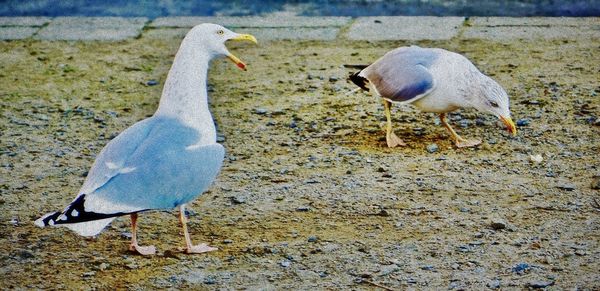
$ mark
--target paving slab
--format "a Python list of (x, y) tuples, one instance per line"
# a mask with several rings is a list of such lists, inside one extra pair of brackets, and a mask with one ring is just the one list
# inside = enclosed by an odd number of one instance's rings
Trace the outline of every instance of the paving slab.
[(594, 25), (600, 27), (600, 17), (469, 17), (469, 24), (473, 26), (592, 26)]
[(386, 17), (360, 17), (352, 24), (346, 36), (352, 40), (368, 40), (372, 41), (389, 40), (441, 40), (450, 39), (458, 35), (459, 30), (464, 21), (464, 17), (453, 17), (403, 16), (393, 17), (390, 16)]
[[(236, 28), (235, 31), (239, 33), (249, 33), (255, 36), (259, 42), (275, 40), (335, 40), (341, 29), (330, 27), (309, 28), (299, 27), (282, 27), (280, 28)], [(143, 37), (155, 39), (182, 39), (189, 30), (191, 28), (159, 28), (155, 29), (150, 29), (143, 34)]]
[(549, 17), (518, 18), (516, 17), (475, 17), (468, 20), (469, 25), (465, 29), (462, 37), (474, 39), (484, 39), (500, 41), (507, 41), (517, 39), (572, 39), (584, 37), (585, 38), (600, 38), (600, 18), (595, 17), (583, 18)]
[(198, 24), (205, 23), (216, 23), (224, 26), (233, 28), (248, 27), (262, 27), (266, 28), (289, 27), (341, 27), (347, 24), (351, 21), (351, 17), (313, 17), (291, 16), (276, 16), (260, 17), (256, 16), (244, 17), (191, 17), (165, 17), (157, 18), (148, 25), (151, 27), (192, 27)]
[(48, 17), (0, 17), (0, 26), (42, 26), (50, 22), (52, 18)]
[(57, 17), (49, 25), (41, 29), (34, 38), (44, 40), (98, 40), (109, 41), (122, 40), (137, 37), (141, 34), (143, 28), (148, 19), (143, 17), (133, 18), (109, 17)]
[(37, 27), (11, 26), (13, 27), (0, 27), (0, 39), (5, 40), (16, 40), (30, 38), (41, 28)]

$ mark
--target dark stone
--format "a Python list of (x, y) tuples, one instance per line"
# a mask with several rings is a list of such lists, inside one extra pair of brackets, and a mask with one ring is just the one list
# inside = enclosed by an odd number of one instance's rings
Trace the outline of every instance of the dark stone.
[(517, 119), (516, 125), (520, 127), (522, 126), (526, 126), (530, 125), (530, 119), (519, 119), (518, 121)]
[(506, 228), (506, 223), (502, 221), (498, 220), (497, 221), (493, 221), (490, 225), (491, 228), (495, 230), (501, 230)]
[(600, 190), (600, 176), (596, 176), (592, 178), (591, 187), (591, 188), (596, 190)]
[(554, 281), (534, 281), (528, 283), (528, 287), (535, 289), (545, 288), (550, 286), (554, 285)]
[(151, 86), (153, 86), (158, 85), (158, 81), (156, 80), (150, 80), (146, 82), (146, 85)]
[(531, 269), (531, 265), (530, 265), (526, 263), (519, 263), (512, 268), (512, 271), (520, 275), (522, 275), (529, 271)]
[(557, 188), (568, 191), (572, 191), (576, 189), (575, 185), (574, 185), (570, 183), (561, 183), (556, 186)]

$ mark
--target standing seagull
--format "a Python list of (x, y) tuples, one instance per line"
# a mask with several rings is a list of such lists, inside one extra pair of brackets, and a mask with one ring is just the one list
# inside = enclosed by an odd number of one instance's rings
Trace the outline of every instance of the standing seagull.
[(391, 103), (410, 103), (425, 112), (439, 113), (441, 123), (445, 126), (450, 133), (457, 147), (469, 147), (478, 145), (482, 142), (478, 140), (468, 140), (459, 136), (446, 121), (446, 113), (461, 108), (473, 107), (480, 111), (490, 113), (496, 116), (505, 123), (509, 132), (516, 136), (516, 128), (510, 117), (509, 100), (505, 91), (498, 83), (482, 73), (466, 58), (459, 54), (442, 49), (412, 46), (398, 48), (389, 52), (372, 64), (350, 76), (350, 80), (364, 90), (369, 91), (366, 85), (369, 83), (377, 95), (383, 98), (384, 107), (387, 120), (386, 139), (388, 147), (393, 147), (406, 144), (392, 131), (391, 115), (390, 111)]
[(206, 244), (192, 245), (186, 224), (185, 205), (207, 190), (219, 172), (224, 156), (224, 148), (216, 142), (216, 130), (208, 107), (206, 86), (209, 63), (216, 56), (227, 56), (239, 67), (245, 70), (245, 64), (227, 50), (224, 44), (226, 40), (247, 40), (256, 43), (255, 37), (247, 34), (238, 34), (214, 24), (201, 24), (191, 29), (184, 38), (167, 77), (158, 109), (153, 116), (134, 124), (108, 143), (98, 156), (76, 198), (63, 211), (46, 214), (34, 223), (39, 226), (64, 226), (83, 236), (95, 236), (117, 216), (130, 215), (132, 223), (132, 238), (130, 249), (144, 255), (150, 255), (156, 253), (155, 246), (138, 246), (136, 231), (138, 213), (143, 211), (179, 207), (179, 218), (182, 224), (188, 253), (201, 253), (216, 250)]

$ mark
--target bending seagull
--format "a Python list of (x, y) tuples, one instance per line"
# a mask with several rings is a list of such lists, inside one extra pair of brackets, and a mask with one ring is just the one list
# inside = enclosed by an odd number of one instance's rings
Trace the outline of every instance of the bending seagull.
[(496, 82), (482, 73), (467, 59), (462, 55), (442, 49), (412, 46), (398, 48), (389, 52), (372, 64), (350, 76), (350, 80), (362, 89), (368, 91), (367, 85), (370, 84), (376, 94), (383, 98), (384, 107), (387, 120), (386, 139), (388, 147), (393, 147), (406, 144), (392, 131), (391, 115), (390, 111), (391, 103), (410, 103), (425, 112), (439, 113), (441, 123), (447, 128), (457, 147), (468, 147), (480, 144), (480, 140), (468, 140), (460, 137), (446, 121), (446, 113), (461, 108), (473, 107), (480, 111), (490, 113), (496, 116), (504, 122), (511, 133), (516, 136), (516, 128), (510, 117), (508, 96), (502, 87)]
[(188, 253), (201, 253), (216, 250), (206, 244), (192, 245), (186, 224), (185, 205), (207, 190), (219, 172), (224, 156), (224, 148), (216, 142), (216, 131), (207, 101), (207, 73), (210, 60), (218, 56), (228, 56), (240, 69), (245, 69), (245, 64), (227, 50), (223, 42), (229, 40), (248, 40), (256, 43), (256, 38), (247, 34), (238, 34), (214, 24), (201, 24), (191, 29), (184, 38), (167, 77), (158, 109), (154, 115), (131, 126), (107, 144), (97, 157), (77, 197), (61, 212), (48, 213), (34, 223), (39, 226), (64, 226), (83, 236), (95, 236), (117, 216), (130, 215), (132, 224), (132, 238), (130, 249), (144, 255), (155, 254), (155, 246), (140, 246), (136, 238), (138, 213), (143, 211), (179, 207), (179, 218), (182, 224)]

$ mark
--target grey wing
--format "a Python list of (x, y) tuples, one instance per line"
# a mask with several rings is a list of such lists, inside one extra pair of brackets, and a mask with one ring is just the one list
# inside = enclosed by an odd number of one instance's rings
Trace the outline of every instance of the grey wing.
[(152, 150), (142, 151), (136, 154), (129, 163), (132, 167), (132, 171), (127, 173), (119, 174), (93, 193), (87, 197), (86, 208), (100, 213), (130, 212), (153, 209), (168, 209), (189, 202), (207, 190), (221, 169), (224, 156), (224, 148), (219, 144), (203, 145), (193, 149), (186, 149), (182, 147), (175, 151), (168, 149), (156, 151)]
[(153, 118), (149, 118), (139, 122), (128, 128), (108, 143), (96, 158), (80, 191), (79, 194), (87, 194), (91, 193), (117, 175), (128, 170), (125, 166), (126, 161), (139, 145), (143, 143), (154, 123)]
[(429, 69), (434, 60), (438, 57), (434, 51), (415, 47), (397, 49), (388, 53), (361, 72), (361, 75), (367, 78), (381, 96), (392, 101), (401, 102), (411, 102), (429, 93), (435, 86), (434, 78)]

